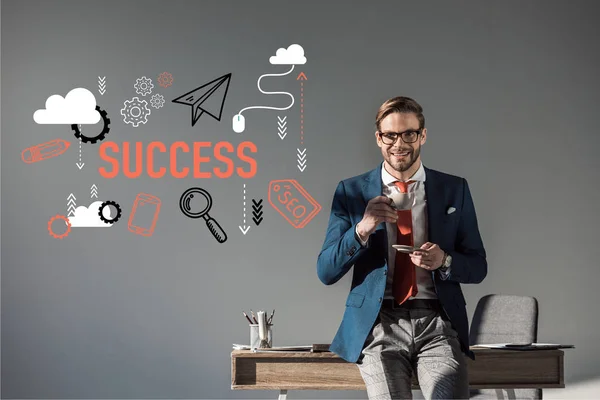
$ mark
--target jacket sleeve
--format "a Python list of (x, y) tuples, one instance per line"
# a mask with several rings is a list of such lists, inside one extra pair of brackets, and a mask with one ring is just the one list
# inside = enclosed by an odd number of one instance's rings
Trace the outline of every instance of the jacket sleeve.
[(343, 182), (340, 182), (337, 187), (333, 199), (328, 226), (323, 246), (317, 260), (317, 273), (320, 280), (326, 285), (334, 284), (344, 276), (360, 256), (367, 252), (368, 246), (363, 247), (356, 233), (356, 223), (352, 224), (347, 205), (347, 198), (345, 188)]
[(463, 198), (462, 211), (456, 239), (455, 250), (447, 252), (452, 256), (451, 272), (447, 280), (449, 280), (467, 284), (470, 283), (481, 283), (487, 274), (487, 267), (486, 252), (479, 231), (475, 208), (467, 181), (463, 177)]

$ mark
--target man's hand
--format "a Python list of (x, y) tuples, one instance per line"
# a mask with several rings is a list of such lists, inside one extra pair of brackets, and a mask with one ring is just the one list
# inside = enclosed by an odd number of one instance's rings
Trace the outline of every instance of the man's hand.
[(370, 200), (367, 205), (364, 215), (362, 219), (357, 226), (358, 233), (363, 240), (366, 240), (375, 230), (378, 225), (382, 222), (396, 223), (398, 217), (396, 211), (389, 205), (393, 203), (391, 198), (384, 196), (377, 196)]
[(430, 242), (426, 242), (419, 248), (423, 250), (417, 250), (410, 254), (412, 262), (417, 266), (425, 269), (431, 271), (435, 270), (441, 267), (445, 252), (436, 244)]

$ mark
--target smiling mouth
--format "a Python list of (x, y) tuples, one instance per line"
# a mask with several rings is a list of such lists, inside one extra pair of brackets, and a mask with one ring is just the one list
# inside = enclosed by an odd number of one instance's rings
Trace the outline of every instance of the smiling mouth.
[(403, 152), (391, 153), (394, 157), (401, 158), (407, 157), (410, 153), (408, 150), (407, 152)]

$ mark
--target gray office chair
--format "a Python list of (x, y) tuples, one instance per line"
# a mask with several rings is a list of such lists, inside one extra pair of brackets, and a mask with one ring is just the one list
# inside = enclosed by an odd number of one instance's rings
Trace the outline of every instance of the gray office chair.
[[(538, 325), (538, 303), (536, 298), (525, 296), (490, 294), (481, 298), (476, 307), (470, 329), (470, 345), (498, 343), (525, 342), (536, 342)], [(470, 399), (542, 399), (542, 389), (470, 389)]]

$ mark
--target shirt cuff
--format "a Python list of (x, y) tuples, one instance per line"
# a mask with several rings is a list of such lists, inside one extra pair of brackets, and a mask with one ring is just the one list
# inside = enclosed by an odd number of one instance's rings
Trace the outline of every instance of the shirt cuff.
[(355, 232), (357, 240), (361, 243), (362, 247), (367, 247), (367, 246), (369, 239), (368, 237), (366, 241), (363, 241), (358, 233), (358, 228), (356, 225)]
[(442, 280), (446, 280), (450, 277), (451, 269), (451, 265), (445, 272), (440, 269), (438, 269), (438, 271)]

